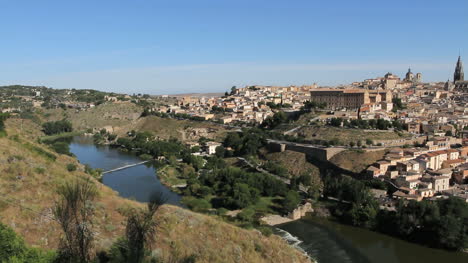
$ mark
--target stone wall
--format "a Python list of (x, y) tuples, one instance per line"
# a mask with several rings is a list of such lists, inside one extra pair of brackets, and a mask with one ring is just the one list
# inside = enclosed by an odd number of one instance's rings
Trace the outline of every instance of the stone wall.
[(422, 143), (424, 142), (426, 138), (425, 136), (415, 138), (407, 139), (401, 138), (403, 139), (389, 140), (374, 140), (375, 145), (376, 144), (380, 143), (385, 147), (390, 147), (390, 146), (394, 147), (408, 145), (412, 145), (416, 142), (417, 143)]
[(305, 216), (307, 214), (305, 213), (310, 213), (314, 211), (310, 202), (308, 202), (304, 204), (299, 206), (291, 212), (288, 214), (288, 218), (293, 220), (297, 220)]
[(293, 143), (288, 143), (290, 142), (285, 143), (270, 141), (268, 147), (270, 151), (278, 152), (282, 152), (286, 150), (304, 153), (305, 154), (322, 161), (328, 161), (332, 157), (342, 151), (346, 148), (331, 147), (325, 148), (317, 147), (312, 145)]

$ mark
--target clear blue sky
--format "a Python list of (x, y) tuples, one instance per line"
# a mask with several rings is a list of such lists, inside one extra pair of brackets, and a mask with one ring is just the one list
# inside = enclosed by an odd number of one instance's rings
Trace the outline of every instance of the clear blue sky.
[(422, 72), (424, 80), (433, 81), (451, 79), (459, 51), (468, 64), (468, 0), (400, 0), (388, 1), (372, 0), (269, 1), (243, 0), (194, 0), (180, 1), (118, 0), (42, 1), (0, 0), (0, 84), (19, 84), (44, 85), (59, 88), (88, 88), (129, 93), (167, 94), (191, 92), (217, 92), (226, 90), (235, 85), (260, 84), (271, 85), (306, 84), (335, 85), (383, 75), (389, 71), (402, 76), (410, 65), (414, 72)]

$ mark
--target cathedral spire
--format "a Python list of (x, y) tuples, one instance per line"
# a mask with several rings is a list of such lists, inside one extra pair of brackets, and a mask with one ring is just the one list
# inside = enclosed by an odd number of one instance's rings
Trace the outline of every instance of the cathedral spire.
[(454, 75), (454, 83), (458, 81), (464, 81), (464, 76), (463, 65), (461, 60), (461, 56), (459, 56), (458, 59), (455, 70)]

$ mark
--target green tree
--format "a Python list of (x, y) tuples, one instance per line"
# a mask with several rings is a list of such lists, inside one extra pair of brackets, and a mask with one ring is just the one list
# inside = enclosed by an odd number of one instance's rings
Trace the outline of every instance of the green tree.
[(301, 200), (300, 196), (298, 192), (293, 190), (289, 190), (291, 191), (288, 191), (283, 201), (283, 207), (285, 211), (290, 212), (294, 210), (300, 204)]
[(341, 126), (341, 125), (343, 121), (343, 119), (341, 118), (331, 118), (329, 122), (330, 125), (333, 126), (337, 127)]
[(74, 129), (72, 129), (72, 123), (67, 120), (61, 120), (59, 121), (47, 122), (42, 125), (43, 130), (46, 135), (51, 135), (66, 132), (70, 132)]
[(225, 148), (223, 146), (219, 146), (217, 147), (216, 147), (215, 151), (215, 155), (219, 158), (223, 158), (225, 155)]
[(232, 187), (232, 192), (229, 198), (228, 199), (228, 203), (232, 206), (239, 208), (244, 208), (250, 205), (255, 203), (258, 199), (259, 195), (258, 191), (254, 188), (250, 188), (249, 185), (242, 183), (237, 183)]
[(12, 229), (1, 223), (0, 224), (0, 262), (16, 263), (48, 263), (54, 261), (54, 254), (42, 251), (38, 249), (28, 248), (22, 238), (17, 235)]

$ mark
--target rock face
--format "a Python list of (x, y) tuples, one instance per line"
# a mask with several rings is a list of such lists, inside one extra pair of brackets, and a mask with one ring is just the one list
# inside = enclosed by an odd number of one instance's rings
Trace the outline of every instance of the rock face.
[(301, 218), (307, 214), (305, 213), (309, 213), (314, 212), (314, 211), (310, 202), (304, 203), (306, 204), (301, 205), (288, 214), (288, 218), (292, 219), (293, 220), (297, 220)]

